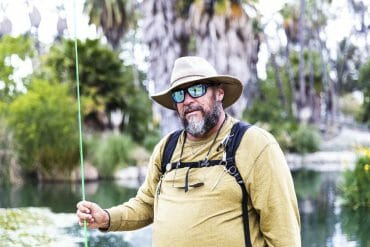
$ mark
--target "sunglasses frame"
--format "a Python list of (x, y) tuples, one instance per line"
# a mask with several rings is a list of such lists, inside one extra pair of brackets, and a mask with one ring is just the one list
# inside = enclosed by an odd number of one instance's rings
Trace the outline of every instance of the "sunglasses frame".
[[(193, 84), (185, 88), (177, 89), (172, 91), (171, 93), (171, 97), (174, 103), (177, 104), (183, 103), (185, 99), (186, 93), (191, 97), (194, 98), (198, 98), (204, 96), (207, 92), (208, 87), (212, 86), (216, 86), (219, 84), (209, 83), (196, 83), (198, 84)], [(198, 85), (202, 86), (203, 91), (204, 90), (201, 95), (197, 96), (193, 96), (189, 90), (191, 88), (195, 86), (200, 86)], [(179, 91), (183, 91), (184, 92), (183, 95), (184, 95), (182, 100), (180, 101), (176, 101), (175, 98), (174, 94)]]

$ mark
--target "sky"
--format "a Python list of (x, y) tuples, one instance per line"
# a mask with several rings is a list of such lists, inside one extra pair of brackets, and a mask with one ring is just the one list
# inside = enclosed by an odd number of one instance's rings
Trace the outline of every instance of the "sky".
[[(36, 6), (41, 15), (41, 22), (38, 32), (38, 38), (44, 44), (51, 44), (57, 32), (56, 25), (57, 27), (58, 14), (66, 18), (68, 29), (65, 35), (70, 38), (74, 38), (76, 36), (81, 39), (97, 37), (95, 26), (88, 24), (88, 18), (83, 13), (83, 6), (84, 0), (27, 0), (0, 0), (0, 22), (5, 15), (12, 21), (12, 35), (22, 34), (30, 29), (30, 22), (28, 14), (31, 10), (30, 6)], [(345, 6), (347, 0), (335, 0), (333, 3), (332, 13), (340, 17), (328, 24), (325, 34), (328, 47), (336, 47), (337, 42), (349, 34), (353, 20), (348, 11), (343, 11), (343, 6)], [(295, 1), (293, 0), (259, 0), (257, 6), (258, 10), (263, 14), (262, 22), (266, 22), (272, 18), (278, 18), (276, 12), (283, 7), (285, 2)], [(259, 77), (263, 79), (266, 76), (265, 71), (265, 65), (268, 58), (267, 48), (262, 44), (259, 58), (259, 62), (257, 66)], [(283, 33), (278, 33), (275, 25), (271, 24), (266, 26), (265, 31), (272, 37), (283, 37)], [(136, 61), (144, 61), (145, 54), (139, 51), (143, 49), (137, 49), (134, 55)], [(65, 10), (58, 13), (57, 8), (58, 5), (63, 5)], [(363, 1), (370, 6), (370, 0)]]

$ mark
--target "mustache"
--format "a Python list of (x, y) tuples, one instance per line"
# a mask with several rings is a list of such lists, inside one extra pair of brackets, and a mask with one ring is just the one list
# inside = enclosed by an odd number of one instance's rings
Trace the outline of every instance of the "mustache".
[(204, 112), (204, 109), (200, 106), (185, 106), (184, 110), (184, 114), (188, 114), (188, 113), (199, 110), (199, 111)]

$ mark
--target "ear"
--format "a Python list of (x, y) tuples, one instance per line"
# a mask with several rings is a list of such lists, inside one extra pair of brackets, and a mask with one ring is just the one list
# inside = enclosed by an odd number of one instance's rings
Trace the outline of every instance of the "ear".
[(220, 87), (217, 87), (216, 94), (216, 100), (222, 102), (224, 98), (224, 88), (223, 90), (222, 86), (218, 86)]

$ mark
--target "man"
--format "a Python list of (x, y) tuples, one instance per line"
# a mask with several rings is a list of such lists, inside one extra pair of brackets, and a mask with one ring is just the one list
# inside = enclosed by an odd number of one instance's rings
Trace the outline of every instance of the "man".
[(182, 57), (176, 60), (172, 73), (170, 86), (167, 90), (152, 96), (153, 100), (165, 107), (177, 112), (185, 130), (179, 131), (175, 139), (172, 134), (164, 137), (155, 148), (151, 157), (147, 176), (136, 197), (121, 205), (104, 210), (95, 203), (82, 201), (77, 204), (77, 215), (82, 226), (85, 219), (89, 228), (99, 228), (106, 231), (134, 230), (153, 223), (153, 246), (187, 247), (192, 246), (300, 246), (300, 220), (292, 178), (283, 154), (277, 142), (269, 133), (255, 126), (237, 125), (238, 121), (225, 113), (224, 109), (231, 105), (240, 97), (243, 88), (241, 83), (237, 78), (226, 75), (218, 75), (213, 67), (201, 57)]

